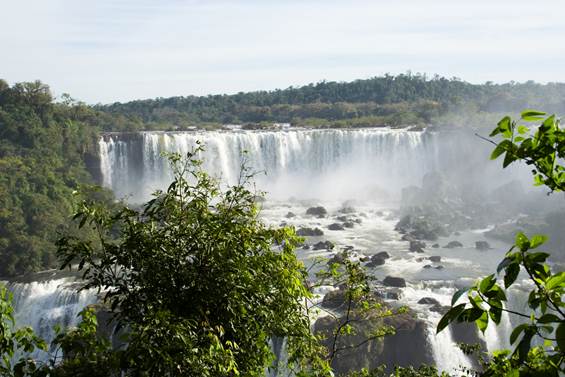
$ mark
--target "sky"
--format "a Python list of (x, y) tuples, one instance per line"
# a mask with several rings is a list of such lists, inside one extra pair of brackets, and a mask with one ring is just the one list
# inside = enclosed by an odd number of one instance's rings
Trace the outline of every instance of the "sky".
[(11, 83), (38, 79), (49, 84), (56, 97), (67, 92), (74, 98), (89, 103), (108, 103), (159, 97), (214, 94), (282, 88), (322, 81), (348, 81), (382, 75), (414, 72), (460, 78), (473, 83), (535, 80), (539, 82), (565, 81), (565, 0), (372, 0), (277, 0), (205, 0), (0, 0), (0, 77)]

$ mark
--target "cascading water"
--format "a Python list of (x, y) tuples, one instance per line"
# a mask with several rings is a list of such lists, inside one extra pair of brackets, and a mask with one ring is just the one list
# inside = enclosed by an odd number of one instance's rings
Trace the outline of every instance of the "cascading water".
[[(76, 326), (80, 320), (79, 314), (86, 306), (97, 302), (97, 296), (96, 291), (92, 290), (78, 292), (74, 279), (64, 279), (50, 280), (38, 282), (22, 283), (11, 282), (6, 285), (13, 294), (14, 317), (18, 327), (31, 326), (37, 335), (46, 341), (48, 346), (55, 337), (55, 324), (65, 328)], [(39, 360), (44, 361), (49, 358), (49, 353), (36, 350), (32, 356)]]
[(175, 152), (186, 154), (200, 141), (205, 145), (206, 151), (203, 156), (206, 171), (218, 176), (232, 185), (238, 181), (243, 153), (247, 152), (250, 170), (258, 172), (265, 172), (265, 176), (257, 175), (256, 182), (273, 197), (286, 198), (293, 196), (304, 197), (305, 193), (318, 198), (332, 198), (357, 197), (361, 188), (385, 189), (417, 182), (423, 174), (435, 166), (436, 154), (432, 153), (433, 143), (425, 142), (434, 136), (423, 132), (386, 129), (363, 129), (359, 130), (319, 130), (212, 132), (145, 132), (137, 134), (107, 134), (100, 139), (100, 159), (104, 185), (112, 189), (118, 197), (127, 197), (133, 202), (146, 200), (155, 189), (164, 189), (171, 180), (171, 173), (166, 159), (160, 155), (164, 152)]

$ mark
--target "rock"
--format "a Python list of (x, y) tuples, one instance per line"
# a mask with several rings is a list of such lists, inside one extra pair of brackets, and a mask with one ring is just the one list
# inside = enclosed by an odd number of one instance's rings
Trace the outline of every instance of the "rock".
[(307, 244), (304, 244), (302, 247), (302, 249), (307, 250), (311, 249), (309, 248), (311, 247)]
[(454, 240), (455, 241), (450, 241), (446, 246), (445, 244), (444, 248), (452, 248), (463, 247), (462, 243), (458, 241)]
[(401, 240), (406, 241), (411, 241), (415, 240), (413, 236), (409, 234), (403, 234), (403, 237), (402, 235)]
[(311, 207), (307, 209), (306, 214), (309, 215), (319, 217), (324, 217), (327, 215), (327, 211), (324, 207), (320, 206), (316, 206), (318, 207)]
[(402, 295), (402, 291), (399, 289), (390, 289), (385, 292), (385, 298), (391, 300), (398, 300), (400, 299)]
[(293, 218), (297, 216), (293, 213), (293, 212), (289, 212), (284, 216), (287, 218)]
[[(358, 370), (361, 366), (371, 370), (383, 365), (389, 366), (386, 376), (394, 373), (394, 366), (399, 365), (404, 366), (413, 365), (432, 364), (434, 360), (428, 341), (428, 325), (423, 321), (416, 318), (412, 315), (406, 313), (382, 319), (378, 317), (366, 319), (355, 317), (351, 325), (354, 329), (352, 336), (344, 336), (340, 338), (340, 346), (344, 347), (343, 351), (336, 355), (331, 364), (336, 376), (343, 376), (354, 370)], [(331, 350), (333, 343), (333, 335), (338, 327), (344, 323), (345, 317), (337, 319), (331, 316), (326, 316), (318, 319), (313, 326), (314, 332), (323, 338), (322, 344)], [(390, 326), (395, 329), (395, 334), (380, 338), (367, 340), (367, 335), (373, 332), (375, 328), (383, 325)]]
[(444, 269), (444, 266), (443, 265), (439, 265), (435, 267), (435, 269), (440, 270)]
[(345, 302), (345, 290), (339, 289), (338, 290), (334, 290), (327, 293), (323, 298), (322, 303), (321, 302), (322, 307), (330, 309), (336, 309), (343, 305)]
[(432, 241), (437, 239), (439, 235), (445, 234), (443, 227), (438, 224), (431, 221), (425, 217), (421, 216), (415, 216), (407, 215), (402, 217), (395, 227), (395, 230), (403, 234), (408, 234), (415, 239), (429, 240)]
[(321, 241), (313, 245), (313, 250), (320, 250), (324, 249), (328, 250), (332, 250), (335, 246), (331, 241)]
[(418, 304), (429, 305), (440, 305), (438, 301), (436, 299), (429, 297), (424, 297), (418, 301)]
[(376, 257), (374, 256), (372, 257), (370, 262), (366, 264), (366, 267), (374, 267), (379, 266), (385, 264), (385, 259), (380, 257)]
[(335, 218), (339, 221), (345, 222), (349, 220), (350, 219), (346, 216), (338, 216)]
[(428, 264), (429, 265), (426, 265), (422, 268), (426, 269), (430, 269), (434, 267), (433, 266)]
[(347, 221), (343, 223), (343, 226), (346, 228), (353, 228), (355, 225), (355, 223), (351, 221)]
[(338, 253), (337, 253), (328, 260), (327, 264), (330, 265), (335, 263), (342, 264), (344, 263), (348, 256), (348, 253), (346, 252), (340, 252)]
[(491, 248), (488, 242), (486, 241), (476, 241), (475, 244), (475, 248), (478, 250), (486, 250), (491, 249)]
[(299, 228), (296, 232), (297, 235), (302, 237), (307, 236), (320, 236), (324, 235), (324, 233), (321, 229), (317, 228), (310, 228), (304, 227), (306, 228)]
[(428, 258), (430, 261), (434, 262), (438, 263), (436, 262), (441, 262), (441, 256), (432, 256)]
[(438, 248), (441, 246), (437, 243), (435, 243), (430, 247), (434, 248)]
[(330, 230), (335, 231), (344, 230), (344, 226), (341, 224), (337, 223), (333, 223), (328, 226), (329, 231)]
[(434, 305), (429, 309), (430, 311), (442, 314), (442, 315), (446, 313), (450, 308), (449, 306), (443, 306), (438, 303), (439, 304)]
[(383, 284), (386, 286), (404, 288), (402, 287), (406, 287), (406, 282), (404, 278), (398, 277), (386, 276), (384, 280), (383, 279)]
[(413, 240), (414, 241), (410, 241), (409, 248), (410, 252), (424, 253), (422, 252), (424, 252), (423, 248), (427, 246), (426, 245), (425, 243), (421, 241)]
[(345, 206), (338, 210), (339, 213), (348, 214), (356, 212), (355, 208), (354, 208), (350, 206)]
[(371, 258), (367, 256), (364, 256), (360, 258), (360, 261), (363, 262), (367, 262), (371, 260)]
[(388, 252), (384, 251), (383, 251), (381, 252), (380, 252), (374, 255), (373, 257), (377, 257), (381, 258), (386, 259), (390, 258), (390, 256)]
[(454, 234), (455, 236), (459, 236), (462, 234), (458, 231), (455, 231)]

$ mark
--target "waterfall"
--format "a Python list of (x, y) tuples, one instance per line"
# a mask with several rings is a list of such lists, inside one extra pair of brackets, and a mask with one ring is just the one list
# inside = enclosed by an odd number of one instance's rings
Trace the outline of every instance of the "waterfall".
[(380, 128), (379, 129), (337, 130), (242, 131), (234, 132), (213, 131), (207, 132), (144, 132), (136, 134), (107, 134), (100, 138), (100, 159), (104, 185), (112, 189), (118, 197), (125, 197), (134, 202), (146, 200), (155, 189), (165, 189), (172, 177), (167, 160), (161, 156), (163, 152), (177, 152), (185, 155), (199, 141), (205, 145), (206, 151), (203, 156), (206, 170), (230, 184), (238, 183), (243, 153), (247, 152), (250, 170), (260, 173), (255, 180), (259, 187), (275, 197), (302, 197), (307, 196), (336, 198), (351, 197), (357, 198), (361, 190), (376, 189), (388, 190), (419, 182), (424, 173), (434, 167), (437, 157), (433, 150), (433, 143), (425, 142), (433, 137), (431, 133)]
[[(50, 344), (55, 337), (55, 324), (65, 328), (76, 326), (80, 322), (79, 314), (86, 306), (97, 302), (97, 295), (95, 290), (91, 290), (78, 292), (74, 279), (60, 279), (26, 283), (17, 283), (11, 282), (6, 285), (13, 294), (14, 315), (17, 327), (31, 326), (36, 334)], [(42, 351), (35, 351), (31, 356), (43, 362), (49, 358), (49, 354)]]

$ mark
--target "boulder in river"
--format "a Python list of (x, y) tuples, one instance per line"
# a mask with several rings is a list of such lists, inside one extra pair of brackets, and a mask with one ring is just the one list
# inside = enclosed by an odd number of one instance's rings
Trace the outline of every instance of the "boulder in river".
[(383, 284), (386, 286), (404, 288), (402, 287), (406, 287), (406, 282), (404, 278), (398, 277), (386, 276), (384, 280), (383, 279)]
[(409, 248), (410, 252), (424, 253), (423, 247), (424, 249), (426, 246), (425, 242), (415, 240), (411, 240), (413, 241), (410, 241)]
[(338, 210), (339, 213), (348, 214), (356, 212), (355, 208), (351, 206), (345, 206)]
[(433, 262), (441, 262), (441, 256), (430, 256), (428, 259)]
[(338, 223), (333, 223), (328, 226), (329, 231), (330, 230), (336, 231), (343, 230), (344, 230), (344, 226), (342, 224)]
[(296, 217), (296, 213), (295, 215), (294, 213), (289, 211), (285, 216), (287, 218), (292, 218)]
[(353, 228), (355, 225), (356, 224), (352, 221), (347, 221), (343, 223), (343, 226), (346, 228)]
[(437, 243), (435, 243), (430, 247), (434, 248), (438, 248), (441, 246)]
[(491, 248), (488, 242), (486, 241), (476, 241), (475, 244), (475, 248), (478, 250), (486, 250), (491, 249)]
[(370, 262), (366, 264), (366, 267), (374, 267), (378, 266), (386, 264), (385, 263), (385, 259), (380, 257), (374, 256), (372, 256)]
[(321, 250), (325, 249), (327, 250), (331, 250), (336, 246), (330, 241), (321, 241), (313, 245), (313, 250)]
[(296, 232), (297, 235), (302, 237), (307, 236), (320, 236), (324, 235), (323, 231), (322, 230), (318, 228), (313, 228), (305, 227), (303, 228), (299, 228)]
[(319, 217), (324, 217), (326, 216), (328, 212), (327, 211), (324, 207), (320, 206), (315, 206), (317, 207), (311, 207), (307, 209), (306, 214), (309, 215)]
[(446, 246), (445, 244), (444, 248), (448, 248), (450, 249), (452, 248), (463, 247), (463, 244), (461, 242), (454, 240), (452, 241), (450, 241)]
[(429, 297), (424, 297), (418, 301), (418, 304), (429, 305), (439, 305), (439, 303), (436, 299)]
[(384, 251), (383, 251), (381, 252), (380, 252), (374, 255), (373, 257), (378, 257), (383, 259), (387, 259), (390, 258), (390, 254), (388, 252)]

